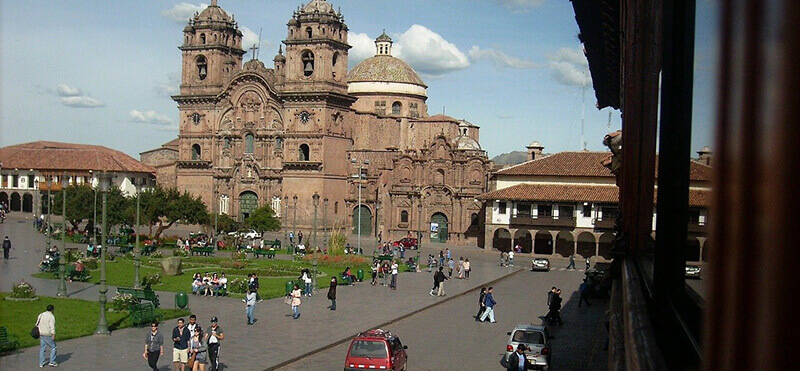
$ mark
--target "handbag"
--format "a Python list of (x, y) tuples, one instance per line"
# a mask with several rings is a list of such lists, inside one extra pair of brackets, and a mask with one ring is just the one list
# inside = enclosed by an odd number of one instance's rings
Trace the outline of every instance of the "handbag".
[(197, 353), (193, 353), (191, 357), (189, 357), (187, 363), (187, 367), (192, 368), (195, 362)]
[(37, 319), (36, 325), (32, 328), (31, 333), (31, 337), (35, 339), (39, 339), (40, 337), (40, 332), (38, 326), (41, 316), (41, 314)]
[(288, 305), (292, 305), (292, 297), (287, 295), (287, 296), (284, 297), (284, 303)]

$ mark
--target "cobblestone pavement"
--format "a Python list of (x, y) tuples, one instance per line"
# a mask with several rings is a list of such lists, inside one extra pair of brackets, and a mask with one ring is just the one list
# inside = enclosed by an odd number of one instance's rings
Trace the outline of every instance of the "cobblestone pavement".
[[(329, 345), (349, 338), (360, 331), (373, 328), (428, 308), (435, 313), (436, 304), (443, 301), (426, 294), (432, 285), (432, 275), (424, 271), (420, 273), (402, 273), (399, 277), (397, 290), (361, 283), (351, 287), (342, 287), (338, 290), (337, 311), (333, 312), (325, 308), (329, 303), (323, 294), (303, 299), (300, 320), (291, 320), (290, 309), (279, 299), (265, 301), (256, 307), (256, 317), (260, 319), (253, 327), (245, 324), (244, 304), (238, 299), (190, 297), (190, 306), (202, 325), (207, 325), (211, 316), (218, 316), (227, 337), (222, 346), (221, 355), (223, 369), (268, 369), (307, 354), (313, 354)], [(143, 329), (124, 329), (113, 332), (111, 336), (92, 336), (58, 342), (60, 368), (69, 370), (120, 369), (132, 369), (146, 366), (141, 356)], [(0, 290), (9, 291), (14, 282), (24, 278), (33, 284), (40, 295), (55, 296), (58, 281), (30, 277), (44, 252), (44, 237), (33, 230), (29, 221), (15, 219), (12, 215), (0, 228), (0, 235), (9, 235), (14, 246), (11, 260), (0, 262)], [(518, 268), (502, 268), (496, 265), (496, 254), (480, 253), (474, 248), (456, 252), (458, 256), (463, 255), (470, 258), (473, 268), (471, 280), (450, 280), (447, 288), (450, 295), (454, 296), (514, 273)], [(0, 370), (24, 370), (33, 368), (37, 359), (38, 346), (20, 350), (0, 358)], [(96, 285), (81, 283), (68, 283), (69, 297), (96, 301), (98, 295)], [(172, 293), (159, 293), (162, 303), (172, 303)], [(162, 369), (167, 369), (169, 359), (161, 359)], [(175, 325), (172, 321), (161, 328), (168, 331)], [(115, 292), (116, 288), (110, 287), (109, 294)], [(168, 354), (172, 344), (166, 344)], [(425, 249), (423, 255), (434, 251)]]

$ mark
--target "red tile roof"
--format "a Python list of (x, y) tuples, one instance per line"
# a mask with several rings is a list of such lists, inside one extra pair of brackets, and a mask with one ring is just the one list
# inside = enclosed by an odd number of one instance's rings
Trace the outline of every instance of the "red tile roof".
[[(612, 185), (577, 185), (555, 184), (520, 184), (514, 186), (482, 194), (476, 198), (482, 200), (534, 201), (565, 202), (619, 203), (619, 188)], [(689, 206), (706, 207), (710, 204), (711, 194), (710, 190), (689, 189)]]
[(116, 172), (155, 173), (155, 168), (140, 162), (122, 152), (101, 146), (43, 141), (37, 141), (0, 148), (0, 162), (3, 168), (33, 169), (43, 171), (107, 171)]

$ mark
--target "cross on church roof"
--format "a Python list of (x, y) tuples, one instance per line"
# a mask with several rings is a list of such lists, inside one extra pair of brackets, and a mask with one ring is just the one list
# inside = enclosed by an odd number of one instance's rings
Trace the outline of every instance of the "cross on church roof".
[(252, 56), (251, 60), (254, 60), (256, 57), (256, 51), (260, 48), (256, 45), (258, 44), (253, 44), (253, 45), (250, 49), (252, 52)]

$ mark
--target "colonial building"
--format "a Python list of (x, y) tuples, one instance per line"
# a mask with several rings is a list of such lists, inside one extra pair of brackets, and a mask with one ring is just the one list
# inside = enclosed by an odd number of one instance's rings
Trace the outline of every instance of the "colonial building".
[(112, 184), (128, 196), (136, 194), (136, 182), (143, 188), (155, 185), (155, 169), (138, 161), (124, 153), (101, 146), (41, 141), (37, 141), (0, 148), (0, 202), (8, 204), (11, 211), (38, 214), (47, 213), (47, 201), (48, 179), (50, 192), (60, 192), (64, 180), (70, 185), (86, 184), (97, 187), (102, 172), (106, 172), (112, 175)]
[(474, 198), (485, 191), (489, 160), (479, 144), (479, 128), (471, 123), (444, 115), (428, 116), (426, 84), (406, 62), (392, 56), (392, 40), (385, 33), (376, 39), (376, 54), (348, 71), (348, 28), (341, 13), (325, 0), (313, 0), (296, 11), (287, 22), (287, 34), (269, 68), (258, 58), (243, 62), (242, 35), (234, 19), (218, 6), (217, 1), (191, 19), (183, 32), (181, 93), (173, 97), (181, 114), (178, 140), (142, 154), (142, 160), (158, 168), (158, 182), (201, 196), (214, 212), (228, 214), (242, 221), (259, 205), (268, 204), (282, 217), (284, 226), (309, 230), (316, 219), (319, 227), (352, 229), (366, 235), (382, 233), (385, 240), (420, 231), (430, 232), (432, 240), (464, 243), (477, 240), (480, 205)]
[[(583, 258), (598, 256), (603, 259), (611, 259), (610, 251), (614, 237), (613, 229), (618, 215), (619, 189), (616, 184), (614, 174), (603, 164), (609, 164), (611, 152), (562, 152), (546, 156), (542, 156), (543, 147), (536, 141), (528, 145), (529, 161), (497, 171), (491, 175), (490, 180), (492, 191), (477, 197), (486, 203), (485, 236), (485, 247), (506, 251), (519, 244), (525, 253), (532, 253), (539, 256), (562, 256), (577, 255)], [(710, 201), (711, 167), (693, 160), (690, 165), (690, 181), (689, 198), (690, 216), (688, 225), (690, 253), (687, 261), (700, 262), (705, 242), (705, 226), (707, 222), (707, 208)], [(710, 150), (706, 146), (699, 152), (701, 162), (710, 163)], [(654, 207), (652, 224), (655, 231), (656, 216)]]

